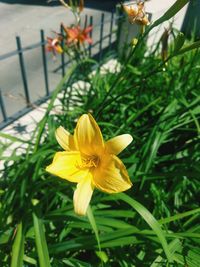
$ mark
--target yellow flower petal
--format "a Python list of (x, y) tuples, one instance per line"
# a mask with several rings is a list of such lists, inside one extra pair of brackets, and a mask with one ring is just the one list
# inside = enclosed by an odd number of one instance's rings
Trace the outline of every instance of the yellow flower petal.
[(61, 126), (56, 130), (55, 134), (57, 141), (62, 148), (67, 151), (73, 150), (77, 150), (75, 148), (73, 137), (70, 133)]
[(106, 142), (106, 149), (109, 154), (112, 154), (117, 155), (122, 151), (131, 143), (133, 139), (131, 135), (127, 134), (122, 134), (124, 135), (117, 136), (111, 139)]
[(71, 182), (75, 182), (77, 183), (81, 181), (86, 175), (87, 173), (87, 169), (81, 169), (78, 167), (82, 165), (80, 154), (79, 152), (57, 152), (54, 157), (52, 164), (47, 167), (46, 170), (47, 171), (52, 174), (58, 176)]
[(104, 155), (101, 160), (99, 167), (94, 170), (93, 175), (93, 181), (95, 186), (99, 189), (105, 192), (110, 193), (116, 193), (124, 191), (129, 189), (132, 185), (131, 181), (130, 180), (126, 169), (124, 165), (120, 159), (114, 155)]
[(82, 153), (88, 155), (96, 155), (101, 154), (104, 148), (104, 144), (102, 135), (99, 127), (93, 117), (89, 114), (83, 114), (79, 119), (75, 130), (74, 139), (76, 145), (80, 151)]
[(90, 172), (88, 172), (88, 175), (79, 183), (78, 184), (76, 190), (75, 190), (73, 199), (74, 205), (74, 210), (76, 214), (81, 215), (85, 215), (90, 201), (91, 199), (94, 188), (93, 184), (92, 183), (92, 176)]

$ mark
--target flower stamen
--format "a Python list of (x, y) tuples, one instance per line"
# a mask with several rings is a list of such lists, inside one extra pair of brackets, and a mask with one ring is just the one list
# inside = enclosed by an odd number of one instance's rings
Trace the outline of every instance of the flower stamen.
[(81, 164), (77, 164), (77, 166), (79, 169), (92, 168), (97, 168), (99, 164), (100, 160), (98, 156), (91, 156), (87, 157), (82, 157), (82, 159), (80, 160), (82, 160)]

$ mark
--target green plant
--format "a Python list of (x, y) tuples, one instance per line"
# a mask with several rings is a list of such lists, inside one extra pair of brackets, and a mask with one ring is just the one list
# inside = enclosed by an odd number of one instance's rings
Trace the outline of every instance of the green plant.
[[(14, 137), (2, 135), (12, 142), (18, 141), (27, 146), (27, 151), (18, 156), (14, 151), (12, 156), (6, 159), (0, 182), (0, 212), (1, 216), (0, 233), (0, 266), (27, 266), (88, 266), (118, 266), (122, 267), (135, 266), (183, 266), (196, 267), (200, 265), (199, 247), (200, 243), (199, 209), (200, 144), (199, 140), (200, 126), (199, 67), (200, 51), (192, 48), (198, 47), (199, 43), (186, 44), (178, 49), (171, 49), (168, 57), (164, 63), (160, 56), (160, 50), (145, 54), (139, 41), (128, 60), (121, 68), (120, 73), (102, 73), (98, 67), (94, 75), (82, 74), (83, 88), (75, 88), (74, 84), (80, 77), (79, 66), (75, 66), (63, 79), (55, 92), (44, 118), (39, 124), (30, 141), (26, 143)], [(55, 152), (61, 149), (57, 143), (54, 134), (57, 127), (61, 125), (72, 131), (78, 116), (89, 111), (94, 115), (107, 139), (125, 132), (130, 133), (135, 141), (122, 153), (121, 157), (126, 165), (134, 187), (126, 194), (105, 195), (96, 190), (86, 217), (76, 216), (73, 210), (71, 184), (50, 175), (45, 171), (45, 167), (50, 163)], [(60, 91), (65, 92), (60, 99), (62, 103), (62, 114), (50, 115), (54, 101)], [(171, 11), (171, 16), (179, 8), (188, 1), (177, 1), (177, 5)], [(87, 67), (94, 64), (94, 61), (86, 61)], [(168, 11), (164, 18), (170, 19)]]

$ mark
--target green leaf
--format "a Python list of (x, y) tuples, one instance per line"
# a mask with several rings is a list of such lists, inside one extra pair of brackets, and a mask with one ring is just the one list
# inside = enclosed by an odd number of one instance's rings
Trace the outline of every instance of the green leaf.
[(87, 237), (83, 235), (80, 235), (80, 237), (75, 238), (62, 242), (56, 243), (56, 242), (50, 245), (49, 248), (50, 252), (54, 253), (54, 255), (58, 253), (60, 253), (69, 250), (69, 251), (73, 250), (77, 251), (81, 249), (85, 249), (83, 250), (90, 248), (90, 249), (95, 247), (96, 243), (96, 241), (93, 236), (89, 235), (87, 235)]
[(182, 213), (178, 214), (175, 215), (167, 218), (161, 219), (158, 221), (160, 224), (164, 224), (178, 220), (179, 220), (186, 217), (190, 216), (197, 213), (200, 213), (200, 208), (198, 208), (196, 209)]
[(11, 227), (10, 229), (7, 229), (9, 230), (2, 232), (4, 233), (0, 233), (0, 245), (8, 243), (11, 237), (13, 230)]
[(130, 224), (127, 223), (123, 221), (118, 219), (108, 218), (96, 217), (97, 223), (99, 225), (104, 225), (109, 226), (114, 228), (118, 228), (125, 229), (130, 227)]
[(31, 142), (27, 140), (21, 139), (17, 137), (13, 136), (12, 135), (1, 132), (0, 133), (0, 137), (11, 140), (12, 142), (16, 142), (25, 143), (31, 144)]
[(164, 22), (170, 19), (178, 13), (190, 0), (177, 0), (166, 12), (163, 16), (154, 22), (152, 26), (151, 25), (149, 30), (150, 30), (155, 27)]
[(109, 248), (118, 247), (136, 244), (139, 244), (144, 243), (136, 238), (137, 237), (131, 236), (125, 236), (127, 237), (123, 237), (118, 239), (111, 240), (107, 242), (105, 242), (102, 244), (102, 248)]
[(22, 267), (23, 265), (24, 247), (24, 237), (22, 225), (22, 221), (17, 227), (17, 231), (14, 242), (12, 248), (12, 254), (11, 263), (11, 267)]
[(147, 223), (153, 230), (156, 234), (162, 246), (166, 256), (169, 262), (173, 262), (173, 258), (170, 251), (169, 247), (165, 238), (165, 236), (158, 222), (150, 212), (141, 204), (127, 195), (123, 193), (119, 193), (121, 194), (117, 194), (115, 197), (124, 201), (134, 208), (143, 218)]
[(68, 259), (64, 259), (61, 261), (65, 264), (67, 265), (65, 266), (72, 267), (92, 267), (90, 264), (76, 259), (74, 258), (70, 258)]
[(37, 265), (37, 261), (34, 259), (25, 255), (24, 254), (23, 260), (24, 258), (24, 261), (32, 265), (38, 266)]
[[(170, 250), (174, 258), (174, 261), (176, 261), (176, 257), (174, 256), (175, 252), (177, 252), (178, 251), (179, 253), (182, 248), (182, 244), (180, 240), (179, 239), (175, 239), (169, 244)], [(154, 261), (151, 265), (150, 267), (160, 267), (163, 260), (163, 259), (162, 255), (160, 255), (159, 255)], [(162, 251), (159, 251), (159, 253), (161, 254)], [(179, 260), (178, 262), (180, 263)]]
[(38, 218), (36, 214), (34, 212), (33, 215), (33, 219), (35, 235), (35, 239), (36, 243), (37, 251), (39, 259), (40, 267), (51, 267), (50, 262), (49, 254), (46, 240), (45, 235), (44, 229), (44, 225), (42, 219)]
[(179, 32), (175, 40), (174, 47), (174, 52), (175, 52), (179, 51), (182, 47), (185, 41), (185, 35), (181, 32)]
[(194, 49), (196, 49), (200, 47), (200, 41), (197, 41), (192, 44), (184, 47), (176, 53), (174, 54), (173, 55), (173, 56), (180, 55), (186, 52), (188, 52)]
[(97, 256), (101, 259), (101, 261), (105, 263), (108, 262), (109, 259), (107, 255), (104, 251), (97, 251), (95, 252)]
[(90, 205), (87, 210), (87, 216), (91, 226), (93, 230), (94, 231), (98, 246), (99, 250), (100, 251), (101, 251), (101, 247), (99, 235), (98, 230), (95, 219), (92, 212)]
[(61, 80), (57, 86), (54, 92), (53, 93), (52, 97), (48, 106), (45, 114), (43, 118), (38, 125), (38, 130), (36, 139), (34, 148), (34, 152), (36, 152), (39, 146), (40, 141), (45, 127), (47, 121), (49, 116), (49, 114), (53, 107), (55, 101), (59, 92), (63, 89), (63, 85), (65, 84), (67, 80), (69, 80), (72, 74), (77, 67), (77, 65), (72, 65), (72, 66), (70, 69)]

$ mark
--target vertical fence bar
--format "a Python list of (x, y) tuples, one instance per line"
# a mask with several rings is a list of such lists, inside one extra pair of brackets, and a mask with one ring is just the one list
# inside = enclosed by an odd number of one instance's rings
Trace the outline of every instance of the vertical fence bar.
[(124, 19), (123, 13), (121, 8), (118, 6), (116, 11), (117, 17), (115, 20), (115, 26), (117, 27), (116, 36), (116, 43), (115, 48), (119, 53), (121, 57), (121, 55), (120, 43), (121, 37), (122, 27)]
[(0, 106), (3, 118), (4, 122), (5, 121), (7, 120), (7, 116), (4, 103), (2, 93), (0, 89)]
[(47, 63), (46, 54), (45, 47), (45, 43), (44, 30), (42, 30), (40, 31), (41, 37), (41, 42), (42, 54), (43, 62), (44, 78), (45, 82), (46, 96), (49, 96), (49, 87), (48, 78)]
[[(92, 32), (91, 30), (89, 34), (91, 39), (92, 39), (93, 29), (93, 16), (90, 16), (90, 26), (92, 26)], [(90, 44), (89, 47), (89, 55), (91, 58), (92, 52), (92, 44)]]
[(22, 48), (21, 44), (21, 40), (19, 36), (17, 36), (16, 39), (17, 47), (19, 58), (20, 67), (21, 71), (22, 78), (24, 89), (26, 102), (27, 106), (29, 106), (30, 100), (28, 87), (27, 78), (26, 74), (24, 61)]
[(111, 50), (112, 36), (113, 26), (114, 14), (112, 11), (111, 16), (110, 27), (109, 40), (109, 52)]
[[(65, 52), (61, 53), (61, 74), (63, 78), (65, 74), (65, 53), (63, 53)], [(61, 23), (60, 29), (62, 37), (63, 35), (64, 37), (64, 30), (62, 25)], [(64, 38), (62, 38), (61, 42), (61, 46), (64, 47)]]
[[(86, 13), (84, 23), (84, 30), (87, 26), (88, 22), (88, 15)], [(84, 51), (87, 52), (87, 51), (88, 50)]]
[(87, 27), (88, 17), (87, 13), (85, 16), (84, 27), (85, 29)]
[(100, 34), (99, 47), (99, 60), (103, 59), (102, 58), (102, 43), (103, 39), (102, 41), (103, 37), (104, 23), (104, 13), (102, 13), (101, 18)]

